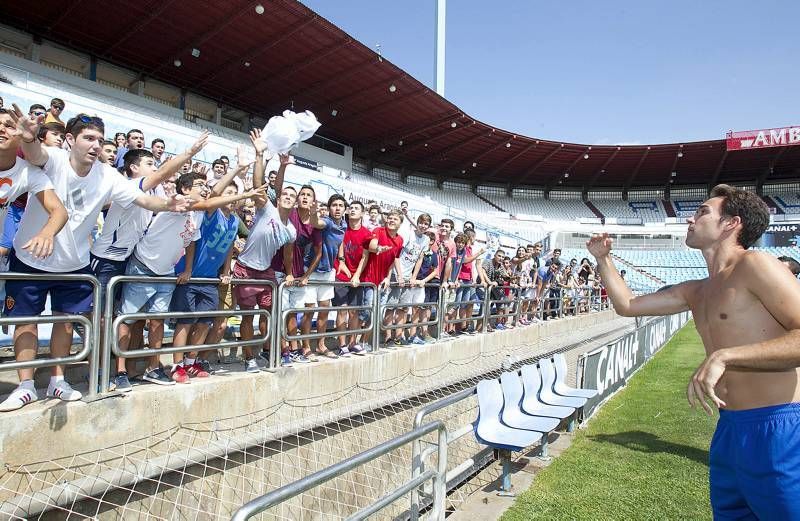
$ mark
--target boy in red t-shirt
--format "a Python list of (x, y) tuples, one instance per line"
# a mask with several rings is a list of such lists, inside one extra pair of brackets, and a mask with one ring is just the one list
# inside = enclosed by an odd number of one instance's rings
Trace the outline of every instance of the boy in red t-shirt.
[[(403, 246), (403, 240), (397, 232), (403, 220), (403, 214), (398, 210), (392, 210), (387, 213), (385, 226), (373, 230), (374, 237), (369, 244), (369, 254), (364, 271), (363, 282), (370, 282), (379, 286), (380, 296), (381, 307), (385, 306), (388, 298), (390, 285), (390, 273), (393, 266), (400, 288), (404, 285), (399, 257)], [(374, 294), (372, 288), (364, 288), (364, 301), (365, 305), (372, 303)], [(369, 344), (371, 333), (364, 333), (364, 344)], [(379, 316), (383, 316), (382, 311)]]
[[(367, 261), (370, 243), (374, 237), (373, 233), (366, 227), (362, 223), (364, 207), (360, 201), (352, 201), (347, 211), (348, 225), (335, 262), (336, 280), (342, 282), (351, 282), (351, 286), (334, 286), (334, 297), (332, 302), (334, 306), (364, 306), (364, 288), (359, 286)], [(344, 331), (348, 328), (355, 329), (360, 326), (361, 322), (367, 322), (370, 318), (364, 310), (360, 312), (354, 310), (337, 312), (336, 325), (338, 331)], [(348, 344), (346, 335), (339, 335), (339, 355), (345, 357), (351, 354), (365, 354), (365, 348), (357, 342), (357, 336), (353, 334)]]

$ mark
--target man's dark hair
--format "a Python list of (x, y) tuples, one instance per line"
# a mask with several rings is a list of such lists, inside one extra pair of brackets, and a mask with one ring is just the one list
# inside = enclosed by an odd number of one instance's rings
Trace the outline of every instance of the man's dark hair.
[(227, 166), (223, 163), (225, 162), (218, 158), (213, 161), (211, 167), (212, 165), (212, 169), (218, 164), (223, 166), (223, 167)]
[(54, 122), (47, 123), (40, 126), (37, 134), (37, 138), (41, 141), (45, 138), (47, 132), (49, 131), (59, 133), (63, 138), (66, 132), (65, 126), (61, 123), (53, 121)]
[(441, 220), (441, 223), (446, 223), (450, 225), (451, 226), (451, 230), (455, 228), (455, 223), (451, 219), (447, 218)]
[(348, 204), (346, 200), (342, 195), (337, 193), (330, 196), (328, 200), (327, 205), (329, 207), (336, 201), (342, 201), (346, 209), (348, 205)]
[(352, 206), (356, 205), (360, 207), (362, 212), (364, 211), (364, 205), (361, 201), (355, 200), (354, 200), (349, 203), (349, 206)]
[(469, 221), (465, 221), (463, 225), (463, 229), (466, 230), (468, 225), (473, 229), (475, 228), (475, 226), (473, 222), (468, 220)]
[(149, 151), (144, 149), (132, 149), (127, 151), (123, 157), (123, 173), (129, 177), (132, 176), (131, 166), (138, 166), (143, 158), (154, 158), (153, 154)]
[(781, 256), (777, 258), (781, 262), (787, 265), (791, 272), (796, 276), (800, 274), (800, 262), (793, 258), (788, 256)]
[(53, 98), (50, 103), (51, 106), (61, 107), (62, 111), (65, 106), (65, 102), (62, 99), (58, 98)]
[(144, 136), (144, 132), (139, 129), (131, 129), (127, 132), (126, 136), (126, 140), (130, 138), (132, 134), (137, 133), (142, 134), (142, 136)]
[(417, 221), (418, 224), (423, 222), (430, 226), (432, 222), (432, 217), (427, 213), (423, 213), (418, 216)]
[(400, 205), (402, 206), (404, 204), (408, 205), (408, 201), (402, 200), (404, 201), (401, 201)]
[(368, 208), (368, 212), (370, 212), (373, 210), (375, 210), (379, 212), (381, 211), (380, 207), (377, 205), (373, 204)]
[(160, 143), (165, 146), (165, 143), (163, 139), (159, 138), (155, 138), (151, 143), (151, 149), (156, 143)]
[[(191, 190), (193, 185), (196, 180), (201, 180), (205, 182), (205, 176), (197, 173), (190, 172), (181, 175), (176, 182), (176, 191), (178, 194), (185, 195)], [(125, 157), (127, 161), (128, 152), (126, 153)]]
[(102, 134), (105, 134), (105, 128), (103, 120), (96, 116), (90, 116), (84, 113), (81, 113), (68, 120), (66, 127), (66, 132), (74, 137), (76, 137), (82, 132), (87, 129), (92, 129), (96, 130)]
[(113, 141), (108, 139), (105, 139), (102, 143), (103, 146), (110, 145), (115, 146), (113, 147), (117, 148), (117, 144)]
[(725, 184), (721, 184), (714, 187), (710, 194), (709, 198), (722, 197), (723, 201), (721, 207), (722, 218), (740, 217), (742, 224), (742, 228), (737, 237), (737, 241), (744, 249), (748, 249), (758, 240), (768, 227), (770, 215), (768, 205), (755, 193)]
[(316, 200), (316, 193), (313, 187), (314, 186), (312, 186), (308, 184), (303, 184), (298, 191), (298, 195), (299, 193), (299, 191), (306, 189), (311, 191), (314, 197), (314, 200)]
[(273, 174), (277, 176), (277, 171), (273, 170), (272, 170), (268, 172), (267, 177), (268, 177)]
[(34, 104), (30, 106), (29, 110), (29, 114), (33, 112), (34, 110), (38, 109), (46, 112), (47, 108), (40, 104)]
[(221, 160), (230, 162), (229, 161), (229, 160), (228, 156), (224, 155), (223, 155), (218, 158)]

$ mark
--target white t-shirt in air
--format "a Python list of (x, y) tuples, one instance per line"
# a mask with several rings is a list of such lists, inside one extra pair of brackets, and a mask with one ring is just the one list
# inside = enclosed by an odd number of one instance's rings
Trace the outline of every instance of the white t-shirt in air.
[(281, 220), (277, 208), (270, 203), (267, 203), (255, 213), (255, 221), (242, 251), (238, 257), (238, 262), (247, 267), (260, 271), (264, 271), (268, 269), (275, 254), (286, 243), (294, 242), (296, 238), (296, 230), (293, 224), (289, 221), (285, 225)]
[(49, 215), (36, 198), (30, 198), (13, 243), (17, 258), (29, 266), (46, 272), (70, 272), (86, 267), (89, 263), (90, 241), (93, 228), (104, 205), (108, 203), (118, 204), (124, 207), (130, 206), (143, 192), (125, 181), (124, 177), (111, 167), (98, 161), (94, 163), (86, 176), (78, 176), (70, 164), (68, 151), (53, 147), (47, 147), (48, 160), (42, 169), (52, 183), (56, 193), (66, 208), (69, 218), (67, 224), (55, 237), (53, 254), (45, 259), (36, 258), (21, 247), (39, 232), (48, 220)]
[(136, 246), (134, 251), (135, 257), (156, 275), (174, 275), (174, 268), (184, 253), (186, 247), (191, 243), (199, 239), (201, 235), (200, 229), (205, 211), (191, 211), (189, 212), (159, 212), (153, 218), (142, 239)]

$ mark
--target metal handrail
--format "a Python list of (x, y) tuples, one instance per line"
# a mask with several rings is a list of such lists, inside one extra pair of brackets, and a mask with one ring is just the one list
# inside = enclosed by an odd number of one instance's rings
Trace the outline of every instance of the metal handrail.
[[(416, 304), (389, 304), (382, 306), (382, 310), (412, 309), (436, 308), (438, 313), (441, 299), (437, 297), (437, 302), (424, 302)], [(411, 327), (436, 326), (440, 323), (438, 316), (436, 319), (399, 325), (392, 324), (388, 325), (384, 324), (382, 318), (379, 327), (381, 331), (385, 331), (410, 328)], [(424, 291), (426, 288), (436, 288), (440, 294), (443, 286), (439, 283), (426, 283), (421, 286), (408, 283), (401, 286), (398, 282), (392, 282), (389, 288), (418, 288)]]
[(282, 502), (290, 499), (308, 490), (324, 483), (390, 452), (395, 449), (421, 438), (435, 431), (438, 431), (438, 460), (437, 471), (427, 475), (422, 479), (423, 474), (419, 473), (397, 489), (382, 497), (374, 504), (355, 514), (351, 519), (363, 519), (389, 504), (409, 491), (413, 491), (422, 483), (432, 478), (434, 479), (433, 499), (434, 503), (431, 519), (444, 520), (445, 507), (447, 456), (447, 434), (445, 425), (440, 419), (415, 428), (402, 435), (373, 447), (333, 465), (250, 501), (238, 509), (232, 517), (232, 521), (244, 521)]
[[(108, 392), (112, 352), (121, 358), (132, 358), (188, 351), (222, 348), (232, 345), (231, 341), (197, 346), (164, 347), (157, 349), (147, 349), (120, 351), (118, 344), (118, 326), (122, 321), (132, 319), (139, 320), (156, 318), (205, 317), (225, 317), (235, 315), (263, 315), (267, 317), (268, 323), (266, 336), (244, 341), (238, 341), (236, 345), (257, 345), (269, 342), (272, 348), (274, 341), (272, 318), (275, 313), (276, 301), (273, 297), (272, 309), (232, 310), (217, 310), (198, 312), (178, 312), (121, 314), (114, 318), (114, 298), (107, 298), (103, 312), (105, 324), (103, 339), (103, 352), (101, 372), (105, 377), (100, 382), (100, 392)], [(177, 277), (156, 277), (140, 275), (123, 275), (111, 277), (107, 286), (107, 295), (114, 295), (117, 285), (127, 282), (177, 283)], [(273, 281), (258, 279), (244, 279), (232, 278), (230, 284), (235, 285), (242, 284), (267, 286), (272, 288), (274, 297), (276, 285)], [(192, 278), (187, 281), (188, 284), (210, 284), (219, 285), (222, 281), (218, 278)]]
[(100, 339), (96, 332), (100, 330), (100, 315), (97, 311), (100, 307), (100, 284), (97, 278), (88, 274), (30, 273), (22, 273), (6, 272), (0, 274), (0, 280), (84, 281), (92, 284), (92, 302), (95, 312), (91, 314), (91, 320), (80, 314), (56, 315), (42, 315), (26, 317), (0, 317), (0, 326), (7, 325), (77, 322), (85, 326), (85, 331), (82, 349), (74, 355), (65, 357), (33, 360), (25, 362), (12, 362), (0, 364), (0, 371), (28, 368), (50, 367), (58, 365), (76, 363), (89, 358), (89, 388), (86, 398), (91, 399), (96, 396), (99, 377), (97, 369), (99, 363)]
[[(308, 340), (324, 338), (333, 338), (343, 335), (374, 332), (377, 316), (374, 312), (379, 303), (378, 285), (370, 282), (360, 282), (357, 286), (353, 286), (351, 282), (341, 281), (314, 281), (310, 280), (303, 286), (299, 285), (297, 279), (290, 285), (283, 281), (277, 286), (277, 297), (273, 302), (281, 311), (281, 320), (276, 322), (275, 327), (277, 332), (275, 341), (276, 345), (271, 356), (275, 363), (273, 367), (277, 367), (280, 349), (277, 345), (278, 339), (289, 341)], [(360, 288), (364, 289), (369, 288), (373, 289), (373, 303), (360, 306), (313, 306), (298, 308), (282, 309), (282, 298), (287, 287), (305, 287), (307, 286), (324, 286)], [(293, 335), (289, 336), (285, 326), (288, 316), (292, 313), (314, 313), (319, 311), (326, 312), (352, 311), (353, 310), (372, 310), (371, 324), (364, 328), (340, 330), (335, 328), (324, 333), (313, 333)], [(370, 352), (374, 352), (378, 349), (375, 341)]]

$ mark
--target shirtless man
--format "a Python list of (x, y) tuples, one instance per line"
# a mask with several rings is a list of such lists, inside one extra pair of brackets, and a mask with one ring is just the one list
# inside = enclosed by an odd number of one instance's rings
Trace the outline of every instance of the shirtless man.
[(767, 254), (749, 250), (769, 225), (769, 209), (755, 193), (719, 184), (688, 221), (687, 246), (703, 251), (709, 271), (709, 278), (684, 282), (657, 293), (634, 297), (615, 268), (609, 254), (612, 242), (607, 234), (594, 235), (586, 245), (596, 258), (600, 273), (617, 312), (624, 316), (666, 315), (691, 310), (707, 355), (690, 380), (687, 390), (688, 403), (693, 407), (699, 404), (709, 415), (713, 414), (712, 405), (720, 409), (720, 417), (710, 450), (710, 481), (711, 503), (715, 519), (800, 519), (800, 435), (800, 387), (798, 383), (800, 360), (800, 284), (777, 259)]

